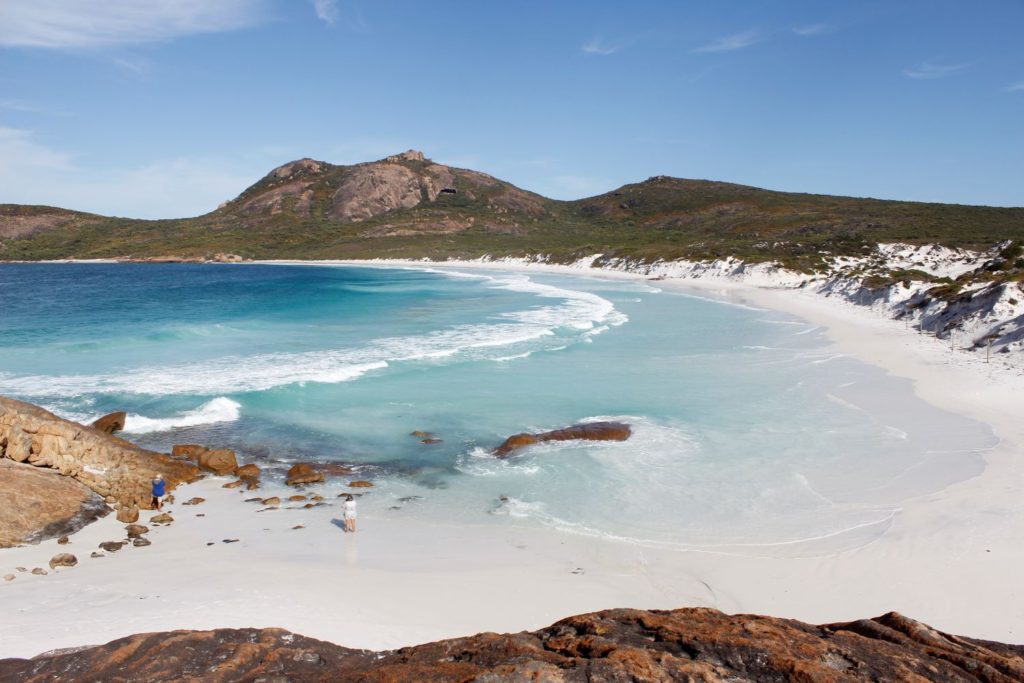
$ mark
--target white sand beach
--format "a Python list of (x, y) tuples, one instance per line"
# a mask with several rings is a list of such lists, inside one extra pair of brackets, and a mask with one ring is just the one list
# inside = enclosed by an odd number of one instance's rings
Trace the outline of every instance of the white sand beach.
[[(948, 632), (1012, 643), (1024, 643), (1024, 601), (1018, 576), (1024, 557), (1024, 373), (998, 359), (986, 365), (983, 355), (952, 351), (946, 345), (854, 306), (797, 291), (732, 283), (664, 280), (658, 286), (726, 290), (760, 306), (792, 313), (825, 328), (836, 349), (912, 381), (918, 396), (942, 409), (989, 423), (1001, 442), (987, 454), (983, 474), (905, 504), (886, 534), (856, 549), (808, 556), (776, 550), (769, 555), (671, 551), (512, 526), (497, 535), (492, 527), (442, 526), (416, 518), (414, 507), (361, 510), (358, 534), (346, 534), (332, 521), (342, 516), (338, 496), (346, 482), (335, 479), (302, 492), (322, 495), (330, 506), (302, 509), (301, 502), (262, 512), (259, 504), (242, 502), (256, 494), (221, 488), (227, 479), (211, 478), (175, 491), (176, 503), (168, 506), (176, 522), (150, 530), (152, 545), (89, 558), (100, 542), (123, 538), (123, 527), (111, 515), (77, 533), (65, 547), (55, 541), (0, 551), (0, 574), (16, 573), (16, 580), (1, 583), (0, 657), (28, 657), (51, 649), (101, 643), (133, 633), (161, 630), (277, 626), (351, 647), (383, 649), (480, 632), (531, 630), (572, 614), (614, 607), (667, 608), (709, 605), (730, 613), (751, 612), (820, 623), (868, 617), (895, 610)], [(630, 274), (519, 264), (374, 262), (378, 265), (513, 269), (602, 277), (637, 278)], [(41, 567), (57, 552), (74, 552), (80, 564), (39, 577), (14, 569)], [(295, 493), (266, 485), (260, 496)], [(193, 495), (207, 499), (197, 506), (180, 505)]]

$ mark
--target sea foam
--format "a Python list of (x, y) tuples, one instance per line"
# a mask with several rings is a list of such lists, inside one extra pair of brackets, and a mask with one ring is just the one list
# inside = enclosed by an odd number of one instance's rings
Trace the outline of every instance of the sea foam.
[[(347, 382), (398, 363), (417, 362), (447, 362), (453, 359), (483, 361), (521, 357), (538, 350), (558, 350), (569, 343), (585, 341), (609, 329), (607, 324), (620, 325), (629, 320), (609, 301), (595, 294), (538, 283), (522, 276), (502, 277), (476, 276), (486, 287), (533, 294), (542, 299), (560, 299), (560, 303), (499, 314), (496, 322), (458, 324), (420, 334), (372, 339), (362, 347), (228, 356), (190, 363), (132, 368), (116, 374), (86, 374), (47, 376), (0, 376), (7, 392), (28, 397), (63, 397), (102, 393), (163, 396), (184, 394), (213, 395), (263, 391), (290, 384)], [(134, 422), (138, 425), (148, 425), (142, 417)], [(453, 277), (462, 277), (454, 273), (438, 272)]]
[(192, 410), (184, 412), (172, 417), (162, 418), (152, 418), (132, 413), (127, 414), (124, 432), (139, 434), (166, 431), (177, 428), (236, 421), (240, 415), (241, 404), (227, 397), (217, 397)]

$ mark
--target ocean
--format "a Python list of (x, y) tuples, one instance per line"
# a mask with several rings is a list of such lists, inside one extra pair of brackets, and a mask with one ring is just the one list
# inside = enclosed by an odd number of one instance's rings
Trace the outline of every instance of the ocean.
[[(295, 461), (339, 462), (377, 485), (359, 502), (362, 516), (406, 515), (446, 524), (541, 526), (555, 531), (670, 549), (748, 554), (814, 554), (861, 546), (889, 528), (904, 502), (980, 473), (995, 438), (987, 425), (937, 410), (915, 397), (909, 382), (834, 351), (817, 327), (785, 314), (748, 305), (735, 295), (669, 287), (660, 282), (438, 267), (407, 268), (295, 265), (94, 264), (0, 264), (0, 393), (42, 405), (57, 414), (84, 423), (113, 410), (129, 411), (125, 438), (161, 451), (181, 442), (234, 448), (243, 462), (257, 462), (274, 481)], [(506, 436), (610, 418), (632, 424), (634, 435), (626, 442), (566, 442), (530, 447), (503, 461), (489, 454)], [(423, 444), (413, 431), (431, 432), (441, 443)], [(328, 483), (342, 491), (344, 479)]]

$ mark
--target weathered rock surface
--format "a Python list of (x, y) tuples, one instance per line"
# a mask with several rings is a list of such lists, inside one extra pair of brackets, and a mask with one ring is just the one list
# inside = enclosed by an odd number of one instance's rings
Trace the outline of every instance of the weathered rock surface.
[(130, 524), (126, 526), (126, 533), (129, 539), (137, 538), (149, 532), (149, 528), (147, 526), (139, 524)]
[(157, 524), (169, 524), (174, 522), (174, 518), (170, 514), (166, 513), (161, 513), (150, 518), (150, 523)]
[(243, 465), (237, 468), (235, 475), (242, 479), (256, 479), (260, 478), (261, 470), (256, 464), (249, 464)]
[[(329, 211), (329, 216), (345, 221), (361, 221), (397, 209), (413, 208), (422, 202), (433, 202), (441, 191), (452, 184), (453, 177), (449, 167), (427, 162), (422, 153), (411, 150), (378, 162), (356, 165), (349, 168), (331, 197)], [(403, 162), (420, 162), (412, 167)]]
[(102, 498), (80, 482), (44, 469), (0, 459), (0, 548), (26, 543), (34, 543), (72, 533), (93, 521), (108, 514), (110, 510)]
[(298, 485), (321, 482), (325, 481), (325, 476), (323, 472), (316, 469), (311, 465), (306, 463), (297, 463), (289, 469), (286, 478), (286, 485)]
[(205, 498), (199, 497), (194, 497), (182, 503), (184, 505), (188, 506), (201, 504), (201, 503), (205, 502)]
[(226, 475), (233, 474), (238, 467), (236, 456), (233, 450), (227, 449), (216, 449), (214, 450), (205, 450), (198, 455), (198, 463), (200, 468), (214, 473), (218, 475)]
[(361, 480), (355, 481), (349, 482), (348, 486), (354, 488), (370, 488), (374, 486), (372, 482)]
[(468, 681), (621, 682), (646, 681), (925, 681), (1010, 683), (1024, 679), (1024, 648), (948, 635), (895, 613), (850, 623), (815, 626), (795, 621), (748, 615), (729, 616), (712, 609), (695, 608), (670, 611), (613, 610), (572, 617), (537, 632), (502, 635), (489, 633), (378, 653), (351, 649), (276, 629), (229, 629), (139, 634), (94, 647), (41, 655), (33, 659), (0, 659), (0, 679), (26, 682), (103, 680), (306, 681)]
[(140, 514), (139, 509), (137, 505), (131, 505), (129, 506), (122, 506), (118, 508), (116, 515), (117, 521), (128, 524), (130, 524), (138, 521)]
[(126, 417), (126, 412), (122, 411), (118, 411), (104, 416), (96, 420), (92, 424), (93, 428), (103, 433), (110, 434), (121, 431), (125, 428)]
[(208, 450), (205, 446), (194, 444), (181, 444), (172, 446), (172, 456), (192, 460), (197, 460), (200, 454)]
[(62, 553), (55, 555), (50, 559), (49, 564), (50, 568), (53, 569), (57, 567), (72, 567), (77, 565), (78, 561), (75, 555), (68, 553)]
[(631, 428), (628, 424), (616, 422), (594, 422), (575, 425), (562, 429), (536, 434), (523, 433), (511, 436), (507, 439), (497, 448), (492, 453), (498, 457), (505, 457), (517, 449), (540, 442), (576, 440), (607, 441), (625, 441), (631, 436)]
[[(0, 456), (6, 459), (52, 469), (77, 480), (101, 496), (112, 497), (123, 505), (149, 506), (152, 479), (158, 476), (164, 478), (170, 489), (182, 482), (196, 480), (200, 472), (191, 464), (173, 459), (165, 455), (140, 448), (122, 439), (58, 417), (36, 406), (0, 396)], [(4, 509), (0, 507), (0, 516), (4, 515)]]
[(109, 541), (100, 543), (99, 546), (102, 550), (109, 552), (116, 552), (122, 548), (128, 542), (124, 541)]

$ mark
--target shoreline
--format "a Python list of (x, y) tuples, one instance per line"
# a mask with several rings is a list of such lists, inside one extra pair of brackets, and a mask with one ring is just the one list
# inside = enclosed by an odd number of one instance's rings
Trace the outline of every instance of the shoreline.
[[(835, 348), (912, 381), (916, 395), (934, 405), (990, 424), (1001, 442), (986, 453), (983, 473), (907, 503), (883, 536), (859, 548), (812, 557), (757, 557), (658, 549), (507, 525), (437, 525), (408, 515), (361, 511), (359, 534), (345, 535), (331, 523), (340, 507), (256, 513), (243, 495), (219, 487), (226, 479), (214, 477), (174, 491), (179, 501), (199, 494), (208, 501), (195, 507), (172, 506), (176, 523), (151, 531), (152, 548), (128, 548), (106, 558), (88, 558), (99, 542), (121, 537), (124, 529), (110, 516), (87, 527), (61, 547), (53, 541), (0, 552), (0, 575), (17, 565), (42, 566), (56, 552), (76, 552), (80, 566), (39, 577), (24, 575), (0, 587), (12, 618), (0, 630), (0, 657), (34, 655), (45, 650), (99, 643), (141, 631), (273, 625), (351, 647), (385, 649), (484, 631), (515, 631), (540, 627), (572, 614), (613, 607), (658, 608), (713, 606), (728, 612), (761, 613), (819, 623), (864, 618), (895, 610), (947, 632), (1011, 643), (1024, 642), (1024, 608), (1014, 570), (1024, 558), (1024, 506), (1018, 493), (1024, 478), (1019, 456), (1024, 439), (1024, 412), (1013, 404), (1024, 385), (1021, 376), (994, 364), (986, 370), (966, 352), (952, 357), (946, 346), (851, 305), (793, 289), (768, 289), (741, 282), (659, 278), (658, 287), (728, 292), (759, 306), (787, 312), (823, 326)], [(651, 279), (640, 274), (562, 266), (500, 262), (344, 261), (260, 262), (264, 263), (520, 271), (605, 279)], [(309, 487), (333, 503), (344, 482)], [(283, 487), (267, 486), (259, 495), (276, 495)]]

